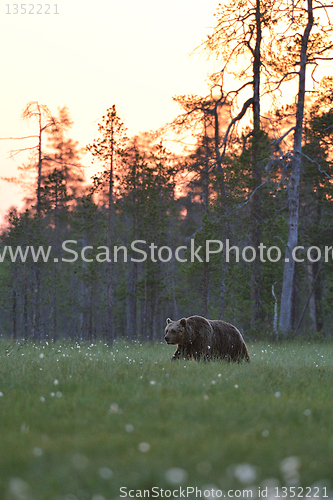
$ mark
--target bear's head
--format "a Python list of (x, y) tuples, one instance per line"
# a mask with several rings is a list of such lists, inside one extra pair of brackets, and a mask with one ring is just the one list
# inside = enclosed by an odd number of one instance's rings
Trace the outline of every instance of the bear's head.
[(183, 318), (177, 321), (172, 321), (169, 317), (167, 320), (167, 325), (165, 329), (165, 340), (167, 344), (173, 344), (171, 345), (177, 344), (181, 345), (185, 343), (187, 339), (186, 330), (186, 320), (187, 319)]

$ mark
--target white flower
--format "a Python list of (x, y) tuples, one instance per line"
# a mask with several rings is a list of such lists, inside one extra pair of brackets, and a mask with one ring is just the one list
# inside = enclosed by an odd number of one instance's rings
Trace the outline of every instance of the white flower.
[(299, 475), (300, 461), (298, 457), (296, 456), (290, 456), (281, 461), (280, 465), (280, 469), (284, 477), (285, 482), (288, 484), (297, 484), (299, 481)]
[(172, 468), (168, 470), (167, 470), (165, 474), (165, 476), (168, 482), (174, 484), (180, 484), (184, 483), (187, 479), (187, 473), (184, 469), (180, 468)]
[(114, 474), (112, 470), (106, 467), (103, 467), (99, 468), (99, 473), (100, 477), (107, 480), (108, 479), (112, 478)]
[(140, 443), (138, 447), (139, 451), (143, 452), (144, 453), (149, 451), (150, 449), (150, 444), (145, 442), (141, 442), (143, 443)]
[(246, 464), (241, 464), (236, 466), (234, 470), (234, 475), (237, 479), (243, 483), (247, 483), (248, 484), (253, 482), (256, 480), (257, 474), (256, 468), (249, 464), (244, 463)]
[(27, 483), (20, 478), (16, 477), (12, 477), (9, 481), (9, 490), (11, 494), (12, 498), (28, 498), (28, 495), (30, 495), (29, 486)]
[(112, 403), (110, 406), (109, 413), (118, 413), (119, 409), (119, 407), (117, 403)]

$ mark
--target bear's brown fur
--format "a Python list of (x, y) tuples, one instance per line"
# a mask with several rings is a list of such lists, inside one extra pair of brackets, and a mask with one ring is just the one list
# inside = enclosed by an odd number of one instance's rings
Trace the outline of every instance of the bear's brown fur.
[(181, 358), (189, 359), (193, 358), (196, 360), (203, 359), (207, 360), (216, 359), (224, 359), (228, 361), (237, 361), (244, 360), (248, 362), (250, 361), (248, 350), (241, 334), (235, 326), (220, 320), (209, 320), (199, 316), (192, 316), (188, 318), (183, 318), (177, 321), (172, 321), (169, 317), (167, 320), (167, 325), (165, 329), (165, 340), (167, 344), (178, 345), (176, 350), (172, 358), (173, 360)]

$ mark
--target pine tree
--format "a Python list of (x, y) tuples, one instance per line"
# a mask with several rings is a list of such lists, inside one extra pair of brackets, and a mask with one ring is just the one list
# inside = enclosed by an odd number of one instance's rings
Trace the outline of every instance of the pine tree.
[[(97, 159), (103, 164), (105, 171), (94, 177), (94, 191), (101, 190), (106, 190), (108, 195), (108, 215), (107, 238), (107, 245), (110, 249), (115, 241), (115, 181), (120, 172), (124, 146), (126, 142), (125, 128), (117, 113), (115, 105), (113, 105), (107, 112), (98, 126), (100, 137), (91, 144), (87, 146), (87, 150)], [(114, 324), (114, 285), (113, 266), (110, 260), (108, 267), (108, 290), (107, 294), (108, 300), (108, 341), (111, 346), (115, 337)]]

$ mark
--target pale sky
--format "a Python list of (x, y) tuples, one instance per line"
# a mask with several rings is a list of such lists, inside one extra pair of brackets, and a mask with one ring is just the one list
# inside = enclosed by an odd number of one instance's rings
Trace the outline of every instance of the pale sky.
[[(0, 31), (1, 52), (0, 137), (33, 135), (37, 132), (37, 125), (33, 120), (28, 124), (22, 121), (21, 114), (27, 103), (33, 101), (47, 105), (52, 113), (56, 115), (58, 107), (67, 105), (75, 124), (69, 135), (83, 147), (98, 136), (97, 123), (108, 108), (115, 104), (130, 134), (156, 129), (174, 118), (180, 112), (179, 107), (171, 100), (174, 95), (194, 93), (205, 95), (207, 91), (206, 78), (212, 66), (203, 55), (189, 56), (190, 52), (203, 40), (214, 22), (214, 13), (219, 0), (124, 0), (57, 0), (58, 15), (54, 14), (55, 4), (51, 3), (50, 14), (36, 14), (37, 4), (25, 4), (28, 13), (34, 7), (34, 14), (14, 14), (14, 3), (9, 3), (11, 14), (7, 14), (7, 0), (1, 0)], [(0, 141), (0, 176), (10, 177), (16, 174), (16, 168), (26, 159), (18, 155), (15, 161), (8, 159), (9, 150), (35, 144), (21, 141)], [(11, 205), (20, 206), (23, 192), (16, 186), (0, 180), (0, 219)], [(43, 13), (47, 7), (43, 2)]]
[[(191, 94), (208, 95), (206, 80), (208, 74), (220, 67), (213, 61), (207, 62), (205, 55), (198, 52), (191, 56), (191, 52), (203, 41), (215, 22), (214, 16), (219, 0), (93, 0), (58, 0), (56, 4), (50, 4), (50, 14), (45, 14), (48, 4), (18, 4), (18, 13), (14, 14), (16, 5), (6, 0), (0, 0), (0, 40), (1, 48), (0, 65), (2, 73), (0, 100), (0, 137), (16, 137), (37, 134), (37, 125), (32, 119), (29, 123), (21, 121), (21, 115), (28, 102), (36, 101), (47, 106), (55, 116), (59, 107), (67, 106), (74, 122), (70, 135), (83, 148), (98, 136), (98, 123), (106, 110), (114, 104), (130, 135), (156, 129), (175, 118), (180, 111), (178, 105), (171, 100), (174, 95)], [(15, 161), (8, 158), (10, 150), (34, 145), (35, 141), (0, 141), (0, 176), (11, 177), (17, 175), (17, 167), (27, 160), (27, 156), (16, 156)], [(22, 207), (23, 190), (19, 187), (0, 180), (0, 225), (4, 215), (10, 206)], [(322, 64), (316, 73), (318, 80), (331, 73), (333, 65), (330, 61)], [(99, 167), (92, 167), (87, 173), (88, 180)], [(292, 91), (287, 93), (288, 100), (296, 94)]]

